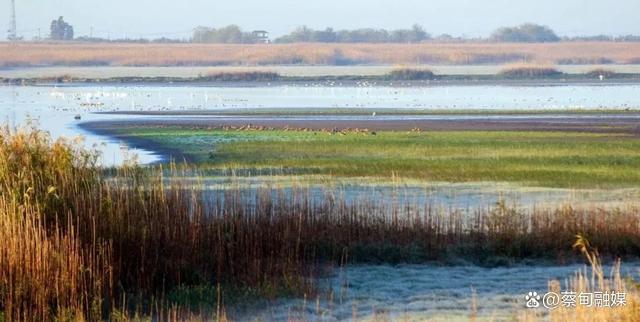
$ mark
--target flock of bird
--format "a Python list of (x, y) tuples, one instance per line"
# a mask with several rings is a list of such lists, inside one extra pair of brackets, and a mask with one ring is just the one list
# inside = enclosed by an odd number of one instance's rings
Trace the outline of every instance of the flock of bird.
[[(300, 87), (286, 86), (267, 91), (247, 89), (244, 98), (242, 90), (234, 89), (227, 91), (221, 88), (204, 90), (197, 88), (172, 88), (166, 91), (161, 88), (154, 88), (147, 90), (143, 87), (118, 87), (113, 90), (95, 89), (62, 89), (38, 90), (35, 96), (48, 95), (52, 99), (49, 107), (55, 110), (82, 113), (98, 111), (168, 111), (253, 108), (305, 108), (312, 104), (317, 105), (312, 107), (343, 108), (403, 108), (440, 110), (453, 109), (505, 109), (535, 108), (564, 110), (583, 109), (618, 109), (631, 110), (636, 108), (638, 104), (632, 98), (615, 100), (614, 106), (604, 103), (608, 98), (582, 91), (559, 96), (542, 96), (525, 87), (518, 93), (507, 93), (510, 97), (501, 97), (500, 90), (492, 94), (492, 89), (481, 90), (470, 88), (468, 92), (455, 89), (447, 89), (390, 87), (380, 88), (376, 82), (355, 82), (355, 88), (326, 88), (336, 86), (341, 86), (341, 82), (308, 83), (303, 87), (319, 87), (312, 89), (300, 89)], [(496, 106), (486, 106), (488, 102), (495, 102)]]
[[(281, 128), (279, 128), (268, 126), (257, 126), (250, 123), (249, 124), (240, 126), (228, 125), (217, 127), (207, 127), (206, 129), (211, 131), (215, 130), (232, 131), (275, 131), (275, 130), (287, 132), (310, 132), (314, 134), (323, 133), (334, 135), (344, 136), (349, 134), (372, 135), (377, 135), (377, 131), (372, 131), (367, 128), (342, 128), (340, 129), (336, 127), (332, 128), (326, 128), (314, 129), (306, 127), (292, 127), (288, 125)], [(414, 128), (412, 132), (420, 131), (420, 129)]]

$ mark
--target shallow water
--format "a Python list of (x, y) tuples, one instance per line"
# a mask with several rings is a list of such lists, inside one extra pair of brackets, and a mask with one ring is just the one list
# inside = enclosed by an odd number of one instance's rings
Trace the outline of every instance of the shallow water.
[[(143, 150), (129, 150), (122, 143), (81, 131), (76, 125), (80, 121), (73, 119), (77, 115), (81, 117), (81, 121), (129, 119), (140, 116), (105, 114), (97, 114), (93, 112), (121, 111), (210, 110), (272, 108), (285, 109), (326, 108), (374, 108), (421, 109), (439, 111), (451, 109), (526, 110), (550, 110), (565, 111), (569, 109), (640, 109), (640, 85), (562, 86), (450, 86), (428, 87), (377, 87), (370, 84), (351, 87), (345, 87), (307, 84), (298, 86), (232, 87), (174, 86), (0, 86), (0, 118), (12, 124), (20, 124), (29, 119), (38, 120), (41, 126), (56, 136), (68, 136), (85, 135), (88, 144), (98, 144), (104, 152), (104, 164), (117, 164), (123, 160), (123, 151), (138, 153), (141, 163), (157, 161), (159, 157)], [(455, 116), (382, 116), (378, 118), (459, 118), (484, 117), (459, 115)]]
[(252, 176), (250, 177), (234, 177), (206, 178), (198, 182), (199, 189), (212, 192), (210, 197), (213, 203), (220, 198), (219, 192), (228, 189), (241, 189), (247, 200), (255, 200), (259, 191), (270, 191), (275, 199), (279, 191), (289, 196), (302, 193), (312, 201), (321, 202), (328, 200), (341, 200), (349, 204), (358, 202), (381, 206), (388, 205), (408, 206), (423, 210), (426, 206), (435, 211), (470, 213), (482, 209), (494, 208), (498, 202), (504, 202), (506, 206), (525, 210), (538, 209), (556, 209), (568, 204), (583, 209), (611, 209), (615, 208), (626, 209), (633, 207), (640, 209), (640, 189), (633, 188), (623, 189), (571, 189), (540, 187), (525, 187), (511, 183), (489, 182), (451, 183), (441, 182), (397, 182), (379, 181), (369, 178), (333, 178), (306, 176)]
[[(271, 108), (405, 108), (435, 110), (460, 109), (521, 110), (532, 110), (603, 109), (640, 108), (640, 98), (636, 94), (640, 89), (640, 85), (607, 85), (595, 86), (579, 85), (557, 86), (449, 86), (427, 87), (380, 87), (364, 83), (360, 86), (342, 87), (337, 83), (333, 86), (307, 84), (296, 86), (234, 87), (178, 86), (130, 86), (84, 87), (80, 86), (48, 88), (57, 102), (73, 99), (83, 102), (99, 102), (105, 104), (99, 109), (107, 111), (130, 110), (169, 110)], [(28, 96), (32, 95), (28, 90), (24, 94)]]
[[(77, 89), (71, 88), (60, 90), (55, 87), (34, 87), (0, 86), (0, 123), (12, 126), (20, 126), (30, 122), (35, 123), (40, 128), (50, 132), (53, 138), (63, 137), (72, 138), (82, 136), (87, 147), (97, 147), (102, 153), (102, 163), (107, 166), (120, 164), (124, 160), (134, 155), (144, 164), (158, 160), (158, 156), (150, 152), (137, 149), (131, 149), (119, 142), (83, 131), (77, 125), (80, 121), (105, 119), (103, 117), (90, 112), (100, 109), (90, 104), (99, 102), (98, 98), (92, 98), (95, 92), (84, 89)], [(115, 119), (132, 118), (114, 115), (108, 119)], [(75, 120), (76, 115), (81, 116), (81, 120)]]

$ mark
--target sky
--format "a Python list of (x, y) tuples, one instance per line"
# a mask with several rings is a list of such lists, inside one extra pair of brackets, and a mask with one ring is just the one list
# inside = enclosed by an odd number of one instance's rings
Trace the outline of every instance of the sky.
[[(336, 29), (349, 29), (367, 27), (392, 29), (409, 27), (416, 22), (433, 35), (446, 33), (455, 36), (475, 37), (488, 35), (496, 28), (530, 22), (551, 26), (560, 36), (640, 34), (640, 21), (637, 17), (640, 10), (640, 0), (399, 0), (333, 0), (311, 1), (289, 0), (181, 0), (16, 0), (18, 35), (30, 39), (38, 35), (47, 37), (51, 20), (62, 15), (74, 28), (77, 36), (89, 35), (93, 29), (93, 36), (109, 38), (137, 37), (154, 38), (165, 36), (172, 38), (188, 38), (193, 28), (199, 26), (219, 27), (235, 23), (247, 31), (259, 29), (269, 31), (272, 37), (280, 36), (302, 25), (318, 29), (329, 27)], [(10, 0), (0, 0), (0, 30), (5, 31), (9, 26)], [(0, 39), (7, 38), (4, 31)]]

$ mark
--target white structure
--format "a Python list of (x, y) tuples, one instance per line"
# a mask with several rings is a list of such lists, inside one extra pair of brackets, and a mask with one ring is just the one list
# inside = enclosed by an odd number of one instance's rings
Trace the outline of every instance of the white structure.
[(257, 43), (270, 43), (268, 32), (263, 30), (256, 30), (252, 32), (252, 35)]

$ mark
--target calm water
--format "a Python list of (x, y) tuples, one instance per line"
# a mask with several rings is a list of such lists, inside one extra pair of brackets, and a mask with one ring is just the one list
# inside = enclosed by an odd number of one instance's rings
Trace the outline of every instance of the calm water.
[(327, 200), (342, 200), (348, 204), (370, 204), (387, 210), (385, 206), (396, 205), (401, 208), (410, 207), (416, 211), (424, 211), (426, 206), (435, 211), (468, 213), (472, 214), (479, 209), (487, 209), (496, 205), (500, 201), (506, 202), (507, 206), (524, 210), (537, 209), (554, 209), (569, 204), (582, 209), (609, 208), (640, 209), (640, 188), (614, 189), (571, 189), (540, 187), (524, 187), (518, 184), (491, 182), (456, 183), (411, 181), (403, 182), (392, 182), (363, 178), (335, 178), (319, 176), (249, 176), (245, 177), (207, 177), (194, 183), (205, 192), (205, 200), (215, 203), (224, 198), (223, 193), (226, 189), (242, 188), (244, 197), (249, 203), (256, 199), (259, 193), (270, 192), (275, 199), (280, 191), (289, 197), (296, 196), (305, 197), (314, 202), (321, 203)]
[[(427, 87), (388, 87), (362, 86), (352, 87), (320, 86), (309, 84), (302, 86), (240, 87), (160, 86), (0, 86), (0, 117), (11, 124), (20, 124), (29, 119), (37, 120), (43, 128), (50, 131), (55, 136), (71, 136), (84, 135), (88, 144), (98, 144), (104, 152), (104, 163), (111, 164), (120, 162), (127, 148), (118, 142), (83, 132), (76, 127), (77, 121), (73, 116), (80, 115), (83, 121), (89, 120), (133, 118), (131, 116), (94, 114), (94, 112), (135, 110), (140, 111), (212, 109), (216, 110), (254, 108), (289, 108), (293, 109), (316, 108), (405, 108), (435, 110), (457, 109), (530, 110), (552, 109), (560, 111), (571, 109), (601, 109), (640, 108), (640, 85), (564, 86), (449, 86)], [(151, 162), (158, 157), (147, 151), (132, 150), (140, 156), (140, 162)], [(434, 116), (420, 116), (428, 119)]]

